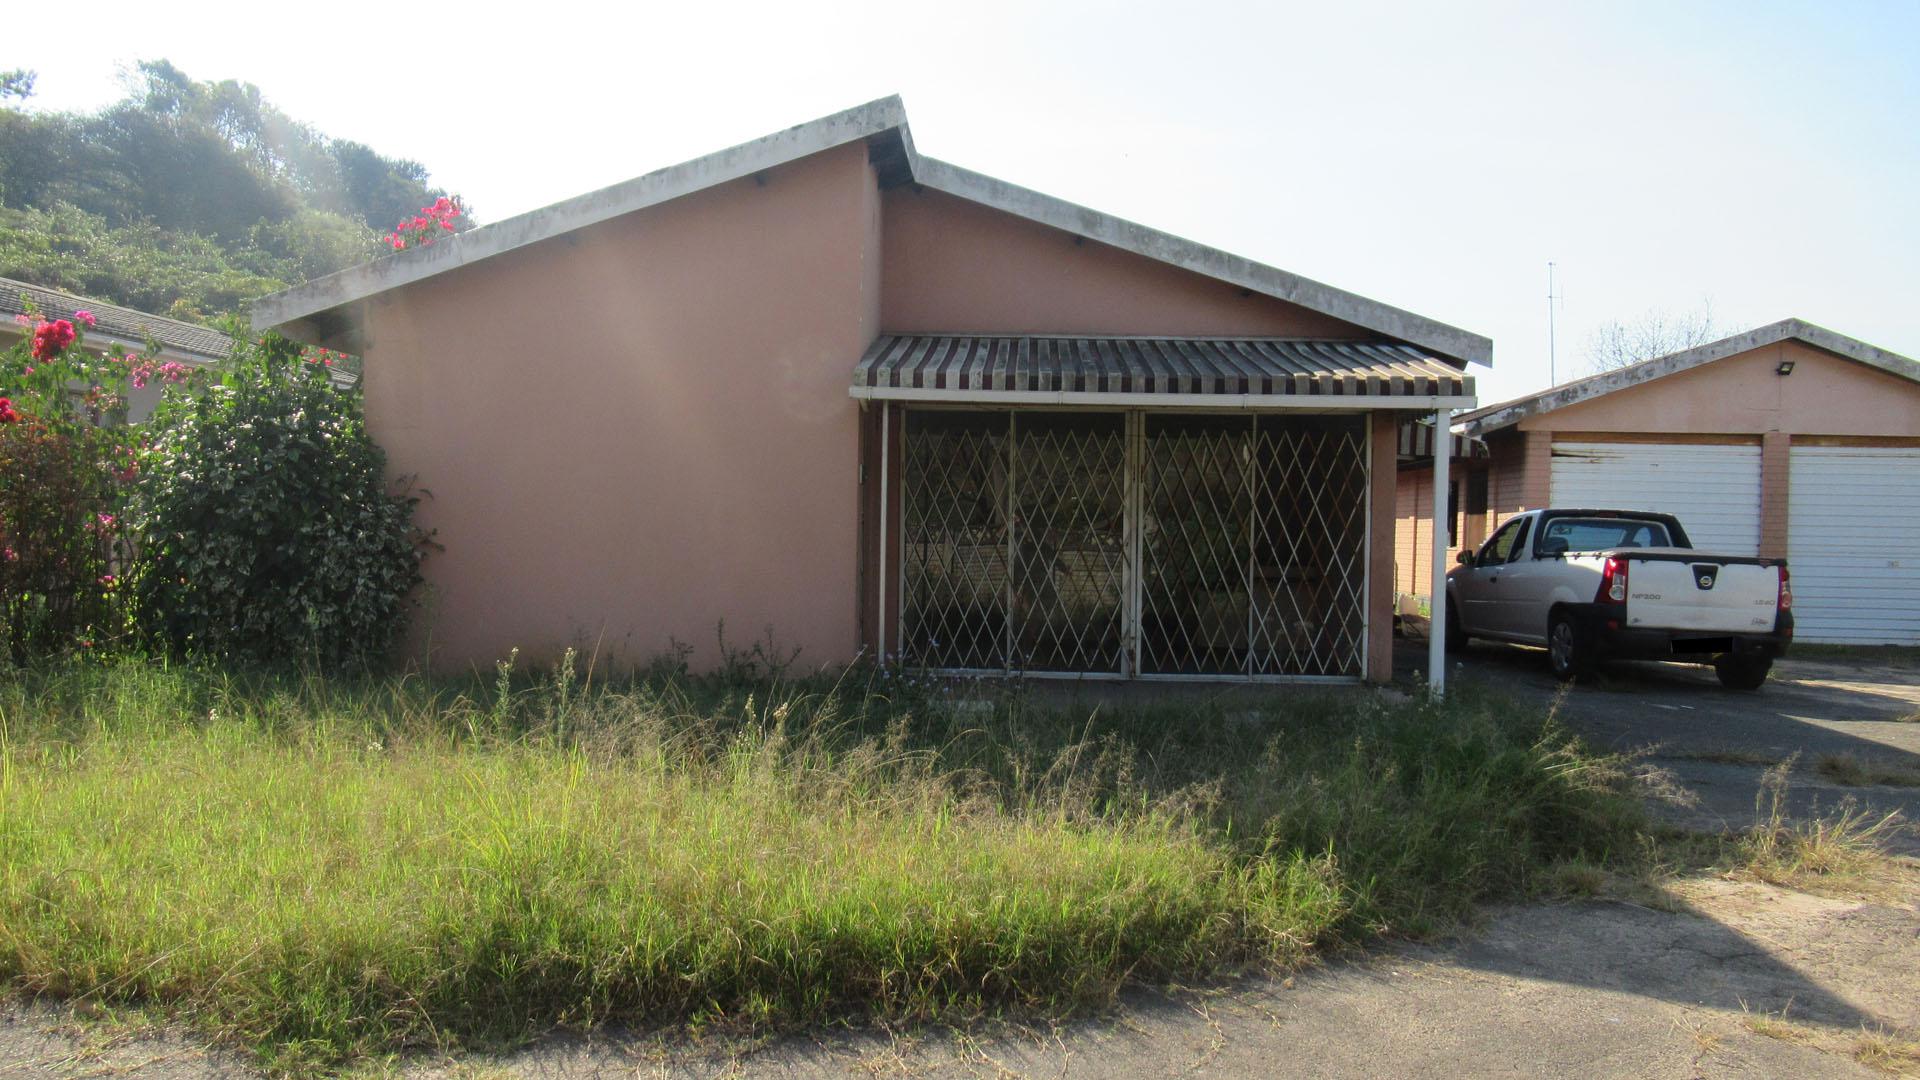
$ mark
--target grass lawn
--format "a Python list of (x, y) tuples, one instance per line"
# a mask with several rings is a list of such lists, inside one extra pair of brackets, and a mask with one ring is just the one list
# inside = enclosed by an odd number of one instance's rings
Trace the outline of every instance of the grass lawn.
[(1293, 965), (1321, 950), (1455, 926), (1477, 903), (1551, 888), (1564, 867), (1618, 862), (1641, 841), (1642, 819), (1621, 762), (1587, 755), (1546, 716), (1459, 688), (1443, 707), (1354, 693), (1100, 710), (1039, 705), (1014, 691), (956, 708), (931, 688), (672, 680), (592, 685), (564, 671), (490, 682), (237, 676), (125, 663), (15, 672), (0, 685), (0, 979), (25, 992), (155, 1005), (255, 1051), (270, 1070), (315, 1071), (413, 1048), (499, 1047), (554, 1029), (612, 1022), (776, 1028), (853, 1020), (954, 1021), (1003, 1012), (1061, 1015), (1109, 1004), (1118, 988)]

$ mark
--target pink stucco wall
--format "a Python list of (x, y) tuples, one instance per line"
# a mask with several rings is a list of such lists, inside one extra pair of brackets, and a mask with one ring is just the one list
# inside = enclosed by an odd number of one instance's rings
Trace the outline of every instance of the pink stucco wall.
[[(1524, 431), (1733, 434), (1763, 434), (1770, 431), (1816, 435), (1920, 436), (1920, 385), (1795, 341), (1784, 341), (1521, 421)], [(1775, 374), (1782, 360), (1793, 360), (1796, 366), (1788, 377)]]
[(878, 330), (878, 196), (863, 147), (853, 144), (387, 293), (368, 308), (367, 420), (394, 468), (433, 492), (419, 516), (446, 548), (427, 561), (428, 604), (416, 649), (430, 644), (435, 667), (486, 666), (515, 646), (541, 660), (572, 643), (615, 664), (644, 663), (677, 638), (696, 646), (695, 665), (712, 664), (717, 620), (735, 641), (756, 639), (769, 624), (781, 645), (801, 646), (801, 665), (845, 661), (856, 649), (858, 407), (846, 394), (850, 367)]
[[(715, 662), (714, 625), (723, 618), (734, 643), (757, 639), (769, 625), (781, 646), (801, 646), (800, 667), (847, 662), (876, 635), (878, 577), (887, 575), (890, 608), (898, 606), (898, 426), (891, 430), (894, 497), (883, 511), (878, 490), (879, 425), (847, 395), (852, 366), (878, 332), (923, 330), (1112, 334), (1366, 336), (1351, 325), (1278, 301), (953, 198), (908, 187), (881, 193), (862, 146), (850, 145), (405, 286), (365, 305), (367, 421), (397, 474), (432, 492), (419, 517), (446, 549), (428, 558), (425, 610), (412, 646), (441, 670), (485, 669), (515, 646), (533, 663), (573, 645), (615, 667), (646, 663), (675, 639), (693, 645), (696, 668)], [(1391, 578), (1390, 464), (1376, 477), (1377, 583)], [(893, 553), (882, 568), (876, 531), (884, 512)], [(1373, 588), (1375, 627), (1381, 629), (1391, 589)]]
[(1214, 279), (1041, 225), (950, 195), (910, 185), (884, 193), (882, 324), (890, 332), (962, 332), (1205, 336), (1265, 335), (1349, 339), (1368, 336), (1351, 324)]

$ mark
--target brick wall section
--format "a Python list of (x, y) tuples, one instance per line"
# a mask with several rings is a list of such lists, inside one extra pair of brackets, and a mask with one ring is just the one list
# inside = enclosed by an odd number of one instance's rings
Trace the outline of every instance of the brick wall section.
[(1489, 484), (1489, 516), (1487, 536), (1505, 521), (1528, 507), (1524, 490), (1524, 440), (1516, 436), (1490, 442), (1491, 462)]
[(1370, 481), (1371, 485), (1369, 530), (1371, 534), (1368, 573), (1368, 631), (1366, 680), (1376, 683), (1387, 683), (1392, 679), (1392, 634), (1395, 558), (1396, 554), (1397, 428), (1391, 413), (1374, 413), (1371, 425)]
[(1792, 436), (1786, 432), (1772, 431), (1763, 434), (1761, 458), (1760, 531), (1759, 554), (1768, 557), (1788, 557), (1790, 469)]
[(1542, 431), (1526, 431), (1521, 474), (1521, 505), (1526, 508), (1540, 508), (1550, 506), (1552, 432)]
[(1396, 472), (1396, 515), (1394, 580), (1396, 591), (1403, 593), (1421, 592), (1418, 555), (1422, 521), (1421, 515), (1427, 484), (1427, 474), (1422, 470), (1406, 470)]

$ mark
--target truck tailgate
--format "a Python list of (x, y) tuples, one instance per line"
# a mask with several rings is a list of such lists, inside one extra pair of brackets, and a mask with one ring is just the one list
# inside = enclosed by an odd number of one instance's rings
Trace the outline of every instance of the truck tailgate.
[(1629, 562), (1627, 626), (1719, 633), (1767, 633), (1776, 623), (1780, 576), (1779, 560), (1731, 556), (1681, 549), (1644, 549), (1613, 553)]

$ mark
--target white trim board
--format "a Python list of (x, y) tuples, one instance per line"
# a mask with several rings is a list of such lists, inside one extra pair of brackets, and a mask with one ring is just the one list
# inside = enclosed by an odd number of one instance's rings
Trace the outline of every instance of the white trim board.
[(1426, 349), (1461, 364), (1492, 364), (1492, 344), (1488, 338), (1285, 271), (917, 154), (900, 97), (890, 96), (699, 158), (464, 233), (337, 272), (255, 301), (251, 314), (255, 327), (298, 334), (300, 322), (351, 307), (369, 298), (481, 260), (850, 143), (895, 135), (911, 182), (1108, 245), (1261, 293)]
[(1714, 342), (1561, 385), (1528, 396), (1491, 405), (1455, 419), (1469, 435), (1480, 436), (1512, 426), (1530, 417), (1553, 411), (1733, 356), (1788, 340), (1795, 340), (1894, 375), (1920, 383), (1920, 362), (1796, 318), (1790, 318)]

